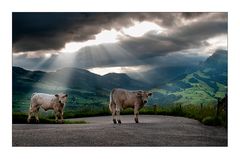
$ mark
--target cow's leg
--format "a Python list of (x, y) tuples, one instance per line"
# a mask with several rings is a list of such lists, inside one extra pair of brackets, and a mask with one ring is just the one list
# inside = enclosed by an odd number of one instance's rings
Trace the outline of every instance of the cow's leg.
[[(35, 118), (36, 120), (40, 120), (38, 119), (38, 114), (36, 118), (36, 112), (38, 111), (39, 108), (38, 108), (38, 105), (32, 105), (32, 107), (31, 108), (29, 108), (28, 117), (27, 122), (30, 123), (31, 119), (32, 116), (35, 116)], [(37, 108), (38, 108), (38, 109)]]
[(63, 114), (63, 110), (60, 115), (61, 115), (61, 123), (63, 124), (64, 123)]
[(32, 108), (29, 108), (28, 116), (27, 121), (29, 123), (30, 123), (32, 115), (33, 115), (33, 111)]
[(117, 123), (116, 118), (116, 108), (112, 108), (112, 112), (113, 122), (115, 125)]
[(116, 118), (116, 105), (112, 102), (110, 102), (109, 107), (110, 112), (112, 113), (113, 123), (116, 124), (117, 123)]
[(55, 118), (55, 122), (58, 123), (58, 119), (59, 113), (57, 110), (54, 110)]
[(39, 112), (36, 112), (35, 115), (36, 123), (39, 123)]
[(138, 112), (138, 107), (134, 107), (134, 117), (135, 123), (139, 123), (138, 118), (139, 110)]
[(116, 106), (116, 109), (117, 121), (120, 125), (121, 124), (120, 115), (120, 107), (118, 106)]
[(35, 107), (34, 112), (35, 120), (36, 118), (36, 123), (39, 123), (39, 108), (41, 107)]

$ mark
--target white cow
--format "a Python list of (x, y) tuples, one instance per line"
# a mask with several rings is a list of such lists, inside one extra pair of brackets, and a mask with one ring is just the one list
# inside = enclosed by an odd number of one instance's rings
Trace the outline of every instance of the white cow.
[(31, 98), (30, 105), (27, 122), (30, 123), (30, 120), (33, 115), (35, 116), (36, 120), (36, 122), (39, 122), (39, 118), (38, 115), (40, 107), (44, 109), (45, 111), (50, 110), (54, 110), (55, 116), (55, 121), (58, 122), (58, 117), (62, 118), (61, 119), (61, 123), (63, 123), (63, 111), (65, 104), (67, 100), (68, 95), (63, 93), (53, 95), (49, 94), (41, 93), (33, 93)]
[[(134, 110), (134, 118), (136, 123), (140, 122), (138, 120), (138, 118), (139, 110), (147, 103), (148, 97), (152, 95), (153, 94), (145, 91), (138, 90), (140, 91), (131, 91), (123, 89), (117, 88), (118, 89), (113, 89), (110, 94), (110, 99), (109, 108), (112, 113), (113, 118), (113, 122), (115, 125), (118, 121), (119, 125), (121, 123), (120, 116), (120, 110), (122, 109), (129, 108), (133, 108)], [(116, 122), (115, 115), (117, 115), (117, 120)]]

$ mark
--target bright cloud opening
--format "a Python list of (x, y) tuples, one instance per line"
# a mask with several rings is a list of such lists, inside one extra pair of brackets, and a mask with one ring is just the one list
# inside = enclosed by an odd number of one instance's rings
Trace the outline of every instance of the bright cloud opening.
[(95, 39), (86, 41), (84, 42), (70, 42), (65, 44), (65, 47), (59, 52), (68, 53), (72, 53), (77, 51), (84, 47), (98, 45), (108, 43), (115, 43), (119, 41), (118, 37), (122, 37), (127, 35), (129, 36), (136, 37), (140, 37), (144, 35), (146, 33), (153, 30), (158, 32), (159, 33), (163, 31), (163, 28), (162, 28), (156, 24), (151, 22), (145, 22), (147, 21), (143, 22), (135, 22), (133, 26), (126, 28), (120, 29), (122, 30), (117, 31), (114, 29), (108, 30), (104, 30), (95, 36)]
[(209, 39), (207, 41), (213, 49), (219, 48), (222, 49), (227, 49), (227, 35), (224, 34), (224, 35), (217, 36)]
[(208, 46), (203, 48), (204, 49), (203, 53), (207, 54), (211, 54), (216, 51), (216, 50), (221, 49), (227, 50), (227, 35), (225, 34), (223, 35), (218, 36), (211, 38), (210, 38), (207, 40), (206, 41), (208, 44)]
[(144, 65), (145, 66), (141, 65), (139, 66), (132, 66), (116, 67), (98, 67), (89, 69), (87, 70), (91, 72), (102, 76), (103, 75), (105, 75), (109, 73), (124, 73), (139, 72), (146, 71), (152, 68), (149, 67)]
[(116, 30), (112, 29), (113, 30), (105, 30), (100, 33), (96, 35), (94, 40), (90, 40), (83, 42), (73, 42), (67, 43), (65, 44), (65, 48), (64, 48), (59, 52), (66, 52), (68, 53), (75, 52), (84, 47), (89, 46), (97, 45), (105, 43), (114, 43), (118, 42), (118, 38), (117, 38), (119, 34)]
[(158, 31), (158, 33), (162, 32), (163, 28), (162, 28), (158, 25), (152, 22), (149, 22), (145, 21), (143, 22), (135, 22), (134, 25), (128, 28), (124, 28), (122, 29), (123, 33), (128, 35), (131, 36), (136, 37), (140, 37), (144, 35), (146, 33), (150, 31), (154, 30)]
[(52, 55), (53, 54), (47, 53), (43, 56), (45, 56), (45, 58), (50, 58)]

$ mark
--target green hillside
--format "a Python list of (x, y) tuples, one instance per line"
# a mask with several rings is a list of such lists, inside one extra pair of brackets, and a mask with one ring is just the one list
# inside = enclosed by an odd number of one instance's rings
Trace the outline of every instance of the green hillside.
[[(184, 83), (192, 86), (189, 88), (180, 88), (180, 90), (175, 92), (173, 91), (168, 91), (163, 89), (159, 89), (159, 92), (169, 95), (181, 96), (181, 98), (173, 102), (175, 103), (192, 104), (197, 105), (202, 103), (205, 104), (215, 103), (218, 100), (215, 98), (220, 97), (218, 98), (223, 98), (227, 90), (227, 86), (217, 82), (215, 82), (217, 86), (217, 90), (215, 93), (214, 89), (205, 82), (200, 79), (195, 78), (192, 76), (196, 75), (203, 76), (205, 75), (201, 72), (199, 71), (196, 72), (188, 75), (183, 79), (180, 81)], [(168, 86), (174, 85), (174, 83), (169, 83)], [(206, 75), (205, 78), (207, 78)], [(154, 92), (156, 90), (155, 88)]]
[[(221, 51), (214, 54), (208, 58), (205, 62), (200, 65), (198, 70), (192, 73), (188, 74), (181, 78), (163, 85), (158, 88), (152, 89), (156, 97), (150, 102), (155, 103), (159, 103), (163, 105), (175, 103), (182, 103), (183, 105), (187, 105), (191, 104), (196, 105), (205, 104), (203, 105), (214, 104), (217, 102), (217, 98), (223, 98), (227, 92), (227, 51)], [(167, 102), (166, 99), (170, 99)]]
[(215, 104), (218, 98), (223, 98), (227, 91), (227, 51), (224, 52), (218, 52), (212, 55), (193, 72), (187, 74), (183, 74), (167, 83), (152, 87), (143, 82), (132, 79), (125, 74), (118, 74), (114, 73), (101, 76), (92, 73), (83, 69), (69, 68), (62, 69), (55, 72), (30, 71), (17, 67), (13, 67), (13, 112), (27, 112), (29, 107), (29, 103), (32, 93), (37, 92), (53, 93), (62, 92), (69, 94), (69, 98), (65, 110), (71, 112), (89, 109), (99, 110), (108, 109), (109, 94), (112, 88), (119, 87), (129, 89), (138, 89), (151, 90), (153, 94), (148, 103), (148, 105), (158, 105), (165, 106), (180, 103), (184, 105), (190, 105), (188, 104), (198, 105), (202, 104), (207, 105)]

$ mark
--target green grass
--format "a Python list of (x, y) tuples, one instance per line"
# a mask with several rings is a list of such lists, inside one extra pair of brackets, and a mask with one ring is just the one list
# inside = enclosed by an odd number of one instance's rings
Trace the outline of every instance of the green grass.
[[(180, 81), (187, 83), (185, 84), (190, 84), (193, 86), (189, 88), (184, 88), (178, 87), (181, 89), (177, 91), (170, 91), (166, 90), (163, 88), (158, 88), (152, 89), (153, 92), (157, 92), (162, 94), (165, 95), (173, 95), (182, 97), (177, 100), (173, 101), (171, 102), (173, 103), (182, 103), (183, 105), (187, 105), (191, 104), (194, 105), (198, 105), (202, 103), (205, 104), (216, 104), (217, 100), (216, 101), (216, 97), (223, 98), (225, 95), (227, 91), (227, 86), (224, 85), (220, 83), (216, 82), (216, 89), (214, 86), (214, 88), (203, 80), (194, 77), (194, 74), (206, 79), (210, 78), (207, 74), (201, 71), (196, 71), (196, 72), (189, 74), (184, 78)], [(193, 78), (197, 80), (197, 82), (190, 83), (189, 79)], [(173, 83), (168, 83), (165, 85), (170, 86), (175, 86), (175, 85), (174, 81)]]
[[(216, 117), (216, 111), (215, 107), (211, 105), (203, 106), (189, 105), (181, 106), (178, 104), (174, 104), (176, 105), (162, 106), (157, 106), (155, 112), (153, 107), (147, 106), (143, 108), (140, 110), (140, 114), (151, 115), (162, 115), (179, 116), (191, 118), (195, 119), (203, 123), (203, 124), (210, 125), (226, 126), (227, 124), (227, 120), (224, 112), (220, 112), (218, 117)], [(72, 118), (90, 117), (93, 116), (102, 116), (111, 115), (107, 107), (99, 108), (94, 108), (90, 109), (77, 109), (69, 111), (65, 111), (64, 116), (65, 122), (63, 123), (68, 124), (82, 124), (87, 123), (84, 121), (73, 121), (67, 120), (65, 119)], [(17, 112), (13, 112), (13, 123), (26, 123), (27, 115), (26, 113)], [(55, 115), (44, 115), (40, 114), (40, 123), (55, 123), (54, 116)], [(127, 109), (122, 111), (121, 112), (122, 115), (126, 115), (133, 114), (133, 110), (131, 109)]]
[(159, 115), (163, 115), (178, 116), (190, 118), (195, 119), (206, 125), (218, 126), (222, 126), (226, 127), (227, 125), (227, 120), (225, 112), (221, 111), (220, 112), (218, 117), (216, 117), (216, 108), (212, 105), (199, 106), (193, 105), (184, 105), (180, 107), (180, 104), (174, 104), (176, 105), (162, 106), (157, 106), (155, 112), (153, 107), (144, 107), (144, 108), (140, 110), (140, 114), (147, 114), (151, 115), (152, 114)]
[(227, 125), (227, 120), (225, 112), (221, 111), (220, 112), (218, 117), (216, 117), (216, 108), (212, 105), (201, 106), (191, 105), (179, 106), (181, 105), (172, 105), (174, 106), (164, 107), (157, 107), (156, 112), (154, 112), (148, 111), (143, 109), (143, 113), (149, 112), (154, 114), (163, 115), (180, 116), (195, 119), (206, 125), (218, 126), (222, 126), (226, 127)]
[[(27, 117), (28, 117), (26, 113), (20, 113), (14, 112), (12, 115), (12, 123), (15, 124), (26, 124), (27, 122)], [(45, 124), (56, 124), (55, 120), (51, 118), (39, 117), (39, 121), (41, 121), (38, 123)], [(83, 120), (77, 120), (73, 121), (69, 120), (64, 120), (64, 124), (86, 124), (87, 122)], [(31, 123), (36, 123), (35, 119), (32, 118), (31, 121)]]
[[(161, 115), (178, 116), (190, 118), (195, 119), (206, 125), (221, 126), (225, 126), (226, 128), (227, 122), (226, 116), (224, 112), (220, 112), (218, 117), (216, 117), (216, 109), (213, 104), (212, 106), (211, 104), (207, 105), (203, 105), (202, 107), (198, 105), (184, 105), (176, 104), (171, 104), (173, 105), (161, 106), (156, 106), (156, 111), (154, 111), (154, 107), (150, 106), (146, 106), (140, 110), (140, 114), (151, 115)], [(76, 118), (96, 116), (106, 116), (111, 115), (110, 111), (109, 111), (108, 107), (97, 107), (91, 106), (93, 107), (86, 106), (88, 107), (76, 107), (69, 109), (65, 110), (64, 113), (65, 124), (83, 124), (87, 122), (83, 121), (70, 121), (66, 119), (72, 118)], [(39, 118), (40, 116), (40, 123), (55, 123), (54, 116), (54, 114), (52, 113), (40, 111)], [(26, 123), (27, 117), (27, 113), (19, 112), (14, 112), (13, 115), (13, 123)], [(130, 109), (130, 108), (122, 111), (121, 112), (122, 115), (133, 115), (133, 109)]]

